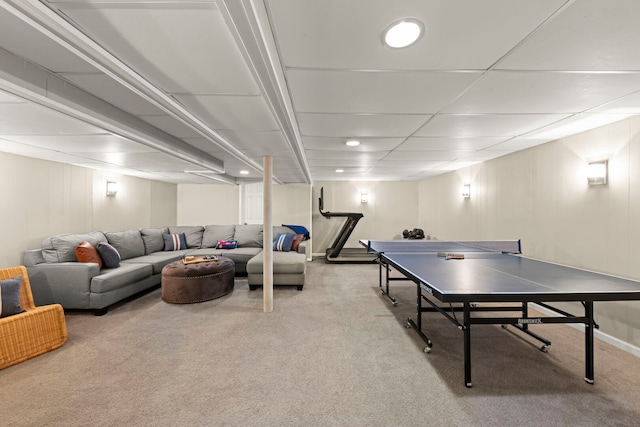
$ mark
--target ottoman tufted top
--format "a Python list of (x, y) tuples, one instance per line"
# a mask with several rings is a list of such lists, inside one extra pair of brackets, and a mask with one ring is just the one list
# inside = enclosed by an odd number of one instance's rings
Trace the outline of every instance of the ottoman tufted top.
[(226, 272), (234, 269), (235, 265), (231, 259), (224, 257), (218, 257), (217, 260), (186, 264), (181, 261), (172, 262), (164, 267), (161, 274), (165, 277), (193, 277), (204, 276), (213, 274)]

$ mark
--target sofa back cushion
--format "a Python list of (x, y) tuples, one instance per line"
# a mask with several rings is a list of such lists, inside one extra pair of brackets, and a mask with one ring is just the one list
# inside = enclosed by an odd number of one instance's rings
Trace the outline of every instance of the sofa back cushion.
[(235, 229), (235, 225), (207, 225), (204, 229), (203, 237), (201, 247), (204, 248), (211, 248), (216, 247), (217, 241), (225, 241), (233, 239)]
[(178, 234), (185, 233), (186, 241), (188, 248), (201, 248), (202, 241), (203, 237), (204, 227), (202, 226), (169, 226), (169, 234)]
[(254, 247), (259, 248), (263, 247), (263, 224), (247, 224), (245, 225), (235, 225), (234, 240), (238, 241), (238, 247)]
[(114, 247), (120, 255), (122, 261), (124, 260), (145, 255), (145, 248), (143, 240), (139, 230), (125, 230), (127, 231), (109, 232), (104, 233), (110, 245)]
[(91, 243), (95, 247), (100, 242), (108, 242), (104, 233), (98, 231), (84, 234), (64, 234), (52, 236), (45, 238), (42, 243), (42, 253), (46, 263), (72, 262), (77, 262), (77, 258), (75, 252), (77, 246), (84, 241)]
[(140, 230), (141, 237), (142, 237), (145, 248), (145, 254), (148, 254), (156, 252), (160, 252), (164, 250), (164, 242), (163, 235), (169, 233), (168, 227), (161, 227), (159, 228), (144, 228)]

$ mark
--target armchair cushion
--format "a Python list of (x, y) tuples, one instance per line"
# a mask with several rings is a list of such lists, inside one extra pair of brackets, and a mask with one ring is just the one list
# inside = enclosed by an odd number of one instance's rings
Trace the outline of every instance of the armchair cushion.
[(20, 297), (22, 276), (18, 276), (4, 280), (0, 280), (0, 318), (6, 317), (21, 313), (25, 311), (20, 304)]

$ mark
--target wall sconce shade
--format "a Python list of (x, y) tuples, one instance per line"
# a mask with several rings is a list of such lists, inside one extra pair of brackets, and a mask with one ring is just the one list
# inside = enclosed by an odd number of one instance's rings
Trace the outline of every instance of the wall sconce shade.
[(608, 172), (608, 160), (602, 160), (588, 163), (587, 174), (588, 185), (602, 185), (607, 184)]
[(368, 193), (363, 193), (365, 192), (361, 193), (361, 203), (368, 203)]
[(461, 189), (461, 193), (464, 198), (469, 198), (470, 196), (470, 184), (464, 184)]
[(115, 197), (118, 191), (118, 186), (117, 182), (107, 181), (107, 185), (106, 194), (109, 197)]

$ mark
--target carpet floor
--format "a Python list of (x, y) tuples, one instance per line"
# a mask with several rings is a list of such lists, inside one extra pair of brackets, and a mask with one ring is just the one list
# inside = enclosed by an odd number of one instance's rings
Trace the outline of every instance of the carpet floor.
[(377, 265), (332, 265), (318, 259), (309, 263), (304, 290), (275, 287), (273, 313), (262, 313), (262, 290), (249, 291), (246, 279), (238, 278), (232, 294), (204, 303), (179, 305), (162, 302), (159, 288), (113, 307), (106, 316), (97, 317), (85, 312), (67, 312), (68, 342), (57, 350), (0, 371), (0, 424), (8, 426), (433, 426), (623, 426), (640, 425), (640, 359), (597, 339), (595, 351), (595, 385), (584, 382), (584, 337), (580, 331), (565, 325), (531, 325), (533, 329), (553, 342), (547, 354), (538, 350), (539, 344), (513, 330), (491, 325), (474, 327), (472, 337), (473, 388), (466, 388), (463, 383), (462, 333), (438, 313), (424, 315), (424, 328), (434, 344), (430, 354), (423, 353), (424, 343), (412, 329), (405, 329), (406, 318), (415, 314), (415, 286), (407, 282), (393, 284), (392, 290), (399, 303), (395, 307), (379, 291)]

